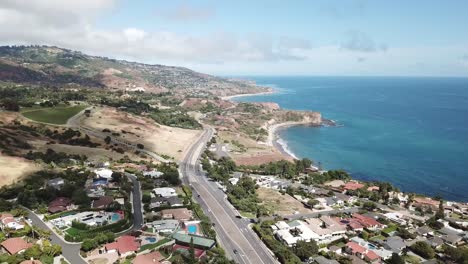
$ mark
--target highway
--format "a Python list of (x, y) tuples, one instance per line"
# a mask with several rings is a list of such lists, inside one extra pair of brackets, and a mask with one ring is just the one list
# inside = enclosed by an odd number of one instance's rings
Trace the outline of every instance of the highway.
[(207, 143), (214, 134), (213, 128), (205, 128), (203, 133), (197, 141), (190, 148), (180, 165), (180, 169), (184, 183), (191, 186), (196, 200), (201, 206), (203, 210), (210, 218), (215, 225), (214, 227), (218, 237), (218, 241), (225, 250), (228, 256), (238, 263), (266, 263), (277, 263), (276, 259), (253, 231), (249, 227), (249, 221), (242, 219), (236, 218), (237, 212), (227, 200), (223, 191), (219, 189), (215, 183), (207, 179), (206, 175), (201, 169), (199, 159)]

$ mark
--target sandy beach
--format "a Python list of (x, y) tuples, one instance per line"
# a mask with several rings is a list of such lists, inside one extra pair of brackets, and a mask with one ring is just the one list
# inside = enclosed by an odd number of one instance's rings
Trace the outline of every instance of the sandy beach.
[(292, 151), (288, 149), (287, 143), (281, 139), (278, 135), (279, 130), (294, 126), (308, 125), (312, 123), (308, 120), (302, 120), (304, 121), (286, 122), (273, 124), (268, 126), (268, 138), (266, 144), (274, 147), (284, 155), (293, 159), (299, 159)]
[(277, 92), (273, 90), (271, 91), (256, 93), (250, 93), (234, 95), (221, 97), (222, 100), (230, 100), (234, 98), (244, 97), (251, 96), (265, 95), (270, 94), (276, 93)]

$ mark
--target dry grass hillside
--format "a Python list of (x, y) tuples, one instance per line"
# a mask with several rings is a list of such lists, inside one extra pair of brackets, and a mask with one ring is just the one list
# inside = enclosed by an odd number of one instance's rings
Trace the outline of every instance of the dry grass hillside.
[(194, 140), (201, 134), (201, 130), (193, 130), (170, 127), (160, 125), (148, 118), (133, 115), (125, 112), (119, 111), (114, 108), (104, 107), (94, 110), (90, 117), (83, 119), (83, 125), (100, 131), (107, 129), (114, 133), (118, 133), (119, 137), (133, 143), (138, 143), (143, 144), (145, 148), (153, 151), (159, 154), (167, 155), (179, 161), (183, 156), (183, 154)]

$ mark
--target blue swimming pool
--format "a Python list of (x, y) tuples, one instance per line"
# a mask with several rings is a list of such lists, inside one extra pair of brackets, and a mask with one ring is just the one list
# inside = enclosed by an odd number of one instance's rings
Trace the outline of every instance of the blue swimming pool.
[(187, 228), (188, 232), (192, 234), (196, 234), (197, 232), (197, 226), (195, 225), (189, 225)]
[(156, 238), (152, 237), (149, 237), (145, 238), (148, 242), (153, 243), (154, 243), (158, 240)]
[(120, 215), (116, 213), (114, 213), (113, 215), (112, 213), (111, 220), (115, 222), (116, 222), (120, 220)]

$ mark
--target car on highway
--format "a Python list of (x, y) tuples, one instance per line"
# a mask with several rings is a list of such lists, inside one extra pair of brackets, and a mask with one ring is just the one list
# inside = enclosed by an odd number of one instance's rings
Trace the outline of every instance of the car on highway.
[(237, 251), (239, 250), (235, 249), (233, 250), (234, 254), (237, 254), (239, 252)]

